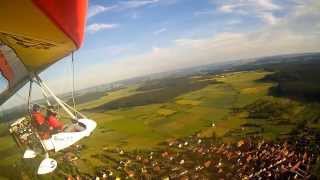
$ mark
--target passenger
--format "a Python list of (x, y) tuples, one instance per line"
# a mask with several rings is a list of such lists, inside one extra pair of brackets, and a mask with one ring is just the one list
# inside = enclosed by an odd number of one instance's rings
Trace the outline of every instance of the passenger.
[(47, 112), (47, 123), (48, 121), (49, 128), (52, 133), (56, 133), (63, 130), (64, 126), (64, 124), (60, 121), (59, 121), (57, 117), (57, 113), (52, 106), (49, 106)]
[(41, 107), (37, 104), (33, 105), (33, 106), (31, 114), (33, 119), (33, 123), (36, 128), (40, 131), (46, 131), (47, 129), (47, 125), (45, 120), (45, 116), (41, 113), (40, 108)]
[(47, 120), (49, 127), (51, 131), (51, 133), (55, 133), (63, 131), (66, 132), (79, 132), (85, 129), (82, 125), (81, 125), (75, 120), (73, 120), (73, 123), (65, 125), (64, 126), (63, 122), (59, 121), (57, 117), (57, 113), (52, 106), (50, 106), (48, 107), (47, 116)]
[(41, 113), (40, 108), (41, 107), (37, 104), (34, 104), (32, 108), (31, 117), (32, 115), (32, 123), (33, 125), (37, 130), (39, 134), (42, 139), (47, 139), (48, 137), (48, 126), (46, 122), (45, 116)]

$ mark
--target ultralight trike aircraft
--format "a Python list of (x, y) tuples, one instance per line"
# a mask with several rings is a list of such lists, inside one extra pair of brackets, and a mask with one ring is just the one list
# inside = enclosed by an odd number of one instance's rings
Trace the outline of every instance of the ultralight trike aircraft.
[(35, 158), (38, 152), (33, 149), (34, 142), (38, 142), (45, 153), (45, 158), (40, 164), (37, 173), (42, 174), (50, 173), (56, 169), (58, 163), (53, 159), (49, 157), (49, 151), (57, 152), (70, 146), (81, 139), (90, 135), (96, 127), (96, 122), (87, 118), (73, 107), (64, 102), (54, 94), (52, 90), (44, 83), (39, 74), (54, 63), (71, 54), (80, 47), (83, 41), (84, 31), (88, 1), (86, 0), (1, 0), (0, 5), (0, 67), (1, 75), (8, 81), (8, 87), (0, 95), (0, 105), (2, 104), (30, 81), (28, 104), (28, 110), (32, 104), (31, 95), (33, 84), (36, 84), (40, 88), (50, 106), (49, 98), (53, 99), (57, 105), (69, 115), (71, 120), (75, 123), (82, 126), (84, 130), (77, 132), (60, 132), (53, 134), (47, 139), (41, 138), (36, 130), (32, 127), (30, 118), (21, 118), (12, 123), (9, 129), (17, 144), (21, 147), (27, 147), (22, 158)]

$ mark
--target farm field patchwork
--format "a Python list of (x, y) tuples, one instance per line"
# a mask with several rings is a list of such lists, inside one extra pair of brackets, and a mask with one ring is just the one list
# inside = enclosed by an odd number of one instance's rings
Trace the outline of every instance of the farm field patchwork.
[[(210, 75), (193, 77), (189, 77), (189, 80), (183, 80), (190, 84), (200, 82), (207, 82), (193, 90), (183, 91), (183, 93), (176, 92), (165, 97), (172, 97), (164, 102), (161, 100), (153, 103), (149, 103), (142, 102), (143, 105), (131, 105), (125, 106), (127, 98), (130, 100), (134, 97), (143, 97), (143, 93), (149, 93), (158, 92), (152, 89), (146, 89), (142, 91), (137, 89), (143, 85), (136, 85), (108, 93), (96, 100), (78, 105), (78, 108), (83, 111), (85, 115), (95, 120), (98, 124), (97, 128), (91, 137), (83, 140), (79, 143), (84, 147), (79, 154), (80, 158), (74, 165), (79, 172), (93, 174), (97, 167), (103, 166), (106, 162), (97, 157), (106, 149), (121, 149), (128, 151), (154, 149), (161, 147), (161, 143), (195, 134), (200, 136), (209, 137), (213, 135), (220, 137), (225, 141), (235, 141), (250, 133), (254, 133), (262, 129), (259, 127), (264, 127), (262, 135), (270, 139), (275, 139), (280, 135), (288, 132), (293, 129), (293, 125), (279, 125), (266, 120), (258, 121), (249, 117), (248, 112), (242, 110), (238, 112), (233, 112), (237, 109), (242, 109), (251, 104), (261, 99), (279, 101), (283, 100), (280, 98), (272, 98), (268, 96), (268, 89), (274, 85), (274, 83), (257, 81), (272, 73), (263, 71), (243, 71), (245, 72), (227, 73), (222, 76)], [(4, 168), (14, 166), (14, 161), (17, 161), (19, 154), (9, 136), (2, 136), (1, 141), (7, 143), (0, 147), (0, 151), (9, 152), (7, 157), (2, 157), (0, 165)], [(107, 104), (118, 102), (117, 99), (122, 99), (119, 108), (105, 109), (100, 109)], [(57, 171), (60, 176), (65, 171), (72, 171), (64, 168), (68, 164), (61, 163), (62, 168)], [(299, 113), (300, 104), (293, 104)], [(184, 82), (179, 82), (182, 87)], [(8, 149), (15, 149), (15, 151), (10, 151)], [(254, 123), (254, 127), (249, 125)], [(44, 179), (49, 177), (43, 176)]]

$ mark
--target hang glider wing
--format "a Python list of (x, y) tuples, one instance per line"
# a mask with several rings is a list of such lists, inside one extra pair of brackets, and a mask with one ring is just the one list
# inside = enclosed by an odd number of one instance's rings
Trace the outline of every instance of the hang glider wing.
[(8, 81), (8, 88), (0, 94), (0, 105), (2, 104), (26, 83), (28, 82), (30, 73), (39, 73), (48, 67), (52, 64), (76, 50), (81, 46), (83, 39), (86, 20), (86, 16), (88, 0), (0, 0), (0, 70), (3, 77)]

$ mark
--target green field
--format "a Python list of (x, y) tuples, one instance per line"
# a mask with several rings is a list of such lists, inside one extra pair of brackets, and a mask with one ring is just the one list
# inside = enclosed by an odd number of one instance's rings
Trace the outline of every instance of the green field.
[[(97, 121), (98, 127), (94, 134), (88, 139), (81, 141), (88, 148), (81, 151), (81, 158), (86, 159), (98, 166), (103, 164), (98, 159), (92, 158), (92, 155), (99, 154), (103, 148), (122, 148), (127, 150), (142, 149), (149, 149), (157, 147), (162, 142), (190, 135), (200, 131), (205, 132), (214, 130), (221, 137), (230, 130), (238, 127), (246, 121), (235, 118), (227, 119), (233, 107), (240, 107), (249, 104), (262, 97), (266, 96), (268, 88), (273, 85), (269, 83), (254, 82), (267, 74), (267, 72), (246, 72), (226, 74), (225, 78), (205, 77), (224, 82), (221, 83), (209, 85), (201, 89), (180, 95), (169, 101), (164, 103), (144, 105), (142, 106), (128, 107), (115, 110), (107, 110), (103, 112), (86, 113), (88, 116)], [(109, 95), (81, 106), (87, 110), (89, 105), (92, 109), (106, 102), (109, 102), (117, 98), (125, 97), (140, 92), (135, 92), (134, 87), (110, 93)], [(217, 124), (217, 128), (214, 129), (210, 127), (213, 121)], [(86, 164), (85, 170), (90, 170)]]
[[(189, 77), (189, 80), (194, 83), (211, 81), (216, 83), (209, 83), (200, 88), (193, 89), (180, 93), (176, 92), (172, 98), (160, 103), (153, 103), (137, 106), (122, 106), (118, 108), (110, 110), (106, 109), (98, 111), (89, 111), (96, 108), (105, 107), (106, 103), (112, 103), (119, 99), (138, 97), (137, 94), (150, 93), (153, 89), (144, 91), (136, 90), (141, 86), (137, 85), (111, 92), (95, 100), (77, 106), (89, 117), (98, 123), (97, 129), (90, 137), (79, 142), (85, 147), (80, 153), (80, 158), (74, 165), (80, 172), (85, 173), (93, 174), (96, 168), (105, 165), (106, 161), (101, 161), (98, 157), (104, 149), (112, 149), (119, 148), (129, 151), (140, 149), (152, 149), (160, 147), (161, 143), (197, 133), (201, 136), (210, 136), (214, 135), (221, 138), (226, 141), (232, 141), (242, 137), (249, 133), (253, 133), (263, 126), (263, 130), (262, 135), (269, 139), (274, 139), (291, 130), (296, 126), (286, 125), (280, 125), (264, 119), (258, 121), (254, 118), (250, 118), (249, 113), (245, 111), (245, 107), (249, 108), (249, 104), (258, 103), (262, 99), (268, 102), (270, 101), (281, 102), (279, 106), (288, 106), (285, 99), (279, 98), (275, 98), (268, 96), (268, 89), (274, 85), (274, 83), (257, 81), (271, 73), (263, 71), (243, 71), (245, 72), (228, 73), (223, 76), (210, 75)], [(13, 142), (8, 136), (0, 137), (1, 147), (0, 168), (15, 169), (14, 162), (17, 161), (19, 154)], [(297, 114), (303, 110), (301, 105), (290, 101), (291, 102), (287, 102), (295, 108), (291, 109)], [(0, 177), (13, 177), (9, 174), (1, 172)], [(281, 116), (285, 119), (286, 114), (281, 112)], [(247, 124), (255, 124), (255, 126), (244, 126)], [(234, 112), (235, 109), (242, 109), (238, 112)], [(67, 171), (61, 169), (56, 172)], [(216, 127), (211, 127), (213, 122)]]

